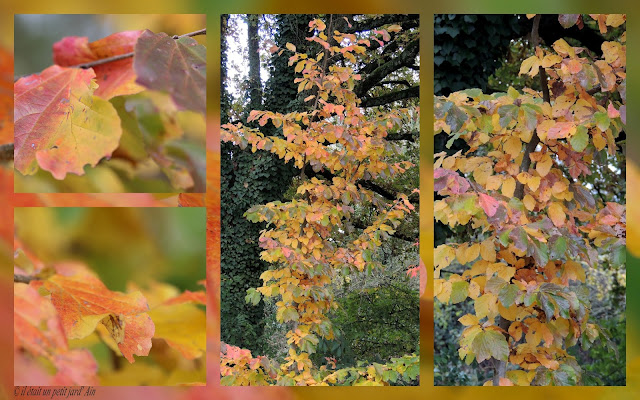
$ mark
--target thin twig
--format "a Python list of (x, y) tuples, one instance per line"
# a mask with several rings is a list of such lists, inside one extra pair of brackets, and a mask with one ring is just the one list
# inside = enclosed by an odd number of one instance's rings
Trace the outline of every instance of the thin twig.
[(19, 283), (24, 283), (28, 284), (30, 282), (34, 280), (40, 280), (40, 278), (32, 276), (30, 276), (14, 274), (14, 282)]
[[(76, 68), (87, 69), (96, 66), (120, 60), (129, 58), (134, 56), (134, 52), (129, 52), (131, 53), (127, 53), (106, 58), (101, 59), (90, 62), (69, 66), (69, 68)], [(170, 37), (175, 40), (184, 37), (190, 37), (202, 35), (206, 35), (206, 28), (192, 32), (181, 35), (174, 35)], [(14, 82), (20, 78), (29, 75), (23, 75), (25, 76), (14, 77)]]
[[(71, 67), (86, 69), (99, 65), (120, 60), (128, 58), (133, 57), (134, 53), (135, 52), (127, 53), (90, 62), (72, 66)], [(175, 40), (184, 37), (191, 37), (206, 34), (206, 29), (207, 28), (181, 35), (176, 35), (171, 37)]]
[(13, 143), (10, 143), (6, 144), (0, 145), (0, 162), (5, 162), (12, 161), (14, 158), (14, 145)]

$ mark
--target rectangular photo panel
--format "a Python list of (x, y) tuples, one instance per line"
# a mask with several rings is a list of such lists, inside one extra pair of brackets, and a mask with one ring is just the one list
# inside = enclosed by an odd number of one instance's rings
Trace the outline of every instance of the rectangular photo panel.
[(133, 193), (204, 193), (206, 189), (206, 16), (201, 14), (101, 15), (59, 15), (17, 14), (15, 18), (15, 37), (14, 132), (13, 157), (15, 172), (14, 192)]
[(205, 208), (46, 208), (15, 208), (14, 267), (14, 385), (19, 386), (168, 386), (206, 384), (206, 300), (205, 289), (206, 239)]
[(237, 15), (221, 16), (221, 351), (221, 385), (349, 386), (364, 385), (406, 386), (419, 384), (419, 281), (418, 271), (419, 137), (419, 15)]
[(626, 16), (621, 14), (489, 15), (450, 15), (434, 15), (434, 152), (435, 228), (434, 271), (434, 385), (532, 386), (626, 386)]

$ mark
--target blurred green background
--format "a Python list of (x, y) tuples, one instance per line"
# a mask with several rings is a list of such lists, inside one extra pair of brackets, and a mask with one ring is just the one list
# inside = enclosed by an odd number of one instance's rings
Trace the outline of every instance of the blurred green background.
[[(93, 2), (74, 0), (62, 0), (54, 2), (14, 0), (2, 0), (3, 12), (0, 17), (0, 44), (9, 49), (13, 49), (13, 13), (147, 13), (151, 11), (166, 13), (207, 13), (209, 32), (219, 32), (219, 15), (225, 13), (306, 13), (319, 11), (329, 13), (421, 13), (421, 33), (420, 52), (424, 59), (422, 63), (420, 95), (426, 105), (421, 124), (424, 137), (421, 141), (421, 204), (426, 205), (433, 200), (433, 154), (431, 105), (433, 89), (433, 13), (440, 13), (495, 13), (622, 12), (627, 13), (628, 54), (627, 58), (629, 72), (628, 102), (634, 110), (640, 99), (640, 94), (634, 75), (640, 66), (640, 52), (636, 50), (640, 36), (638, 19), (640, 3), (630, 0), (621, 0), (613, 3), (591, 0), (541, 0), (534, 3), (521, 3), (510, 1), (450, 0), (445, 1), (403, 0), (390, 1), (380, 0), (328, 0), (321, 3), (296, 2), (289, 0), (272, 1), (244, 0), (221, 2), (186, 0), (179, 2), (156, 0)], [(226, 399), (284, 399), (288, 398), (333, 400), (350, 399), (425, 399), (434, 397), (440, 399), (493, 399), (504, 396), (521, 399), (567, 400), (572, 399), (640, 399), (640, 285), (640, 259), (628, 255), (627, 387), (533, 387), (529, 388), (433, 387), (433, 291), (430, 283), (433, 278), (433, 209), (424, 205), (421, 209), (421, 239), (420, 256), (426, 267), (429, 282), (421, 303), (421, 349), (422, 359), (420, 387), (369, 388), (252, 388), (216, 387), (219, 371), (215, 369), (217, 353), (209, 352), (208, 387), (187, 392), (177, 389), (98, 388), (94, 399), (120, 400), (145, 398), (164, 399), (203, 399), (207, 398)], [(220, 75), (219, 36), (211, 33), (207, 36), (208, 60), (208, 110), (212, 123), (219, 119), (219, 81)], [(628, 160), (628, 187), (632, 199), (640, 185), (640, 175), (632, 173), (634, 165), (640, 165), (640, 143), (635, 135), (629, 133)], [(629, 205), (630, 220), (629, 233), (632, 237), (638, 234), (638, 228), (634, 223), (640, 213), (640, 204), (631, 201)], [(209, 319), (210, 348), (216, 346), (213, 338), (218, 337), (218, 321)], [(638, 126), (639, 113), (628, 112), (628, 123), (630, 127)], [(7, 354), (12, 351), (10, 343), (2, 343), (2, 349)], [(217, 141), (217, 131), (211, 137)]]
[(198, 282), (206, 278), (205, 263), (206, 249), (205, 208), (35, 208), (15, 208), (14, 222), (16, 237), (38, 258), (47, 264), (63, 261), (81, 261), (98, 274), (110, 290), (126, 291), (128, 282), (133, 282), (144, 287), (155, 281), (169, 283), (183, 290), (203, 290)]

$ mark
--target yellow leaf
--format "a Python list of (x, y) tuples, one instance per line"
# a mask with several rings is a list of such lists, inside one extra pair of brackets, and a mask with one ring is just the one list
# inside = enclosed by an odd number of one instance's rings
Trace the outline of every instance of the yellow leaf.
[(199, 309), (196, 305), (188, 303), (181, 304), (161, 305), (148, 312), (155, 324), (155, 329), (154, 338), (160, 338), (165, 340), (168, 345), (176, 349), (187, 359), (193, 359), (202, 356), (206, 350), (206, 316), (203, 310)]
[(489, 239), (484, 241), (483, 241), (480, 246), (480, 252), (482, 259), (483, 259), (489, 262), (495, 262), (496, 260), (496, 254), (495, 247), (493, 241), (494, 240)]
[(606, 19), (606, 25), (614, 27), (617, 27), (621, 25), (625, 22), (626, 18), (626, 14), (609, 14)]
[(489, 190), (498, 190), (500, 187), (502, 183), (502, 175), (492, 175), (487, 178), (486, 183), (486, 189)]
[(515, 191), (516, 183), (513, 177), (509, 176), (509, 177), (505, 179), (502, 185), (502, 194), (505, 196), (510, 198), (513, 197), (514, 191)]
[(519, 75), (528, 74), (531, 70), (533, 65), (535, 61), (538, 61), (538, 57), (534, 55), (526, 59), (522, 62), (521, 67), (519, 73)]
[(539, 174), (541, 177), (545, 177), (549, 172), (553, 164), (553, 161), (549, 154), (544, 154), (546, 155), (543, 155), (542, 159), (536, 163), (536, 170)]
[(297, 51), (296, 50), (296, 46), (291, 43), (287, 43), (286, 46), (286, 48), (293, 52)]
[(517, 137), (516, 136), (512, 136), (508, 139), (507, 139), (503, 145), (503, 150), (513, 158), (515, 158), (521, 153), (522, 149), (522, 144), (521, 140)]
[(593, 135), (593, 141), (594, 145), (598, 151), (603, 150), (606, 145), (606, 141), (604, 137), (600, 134), (598, 133)]
[(536, 192), (541, 182), (541, 178), (538, 176), (532, 176), (528, 179), (527, 184), (527, 185), (532, 191)]
[(560, 39), (555, 42), (554, 42), (553, 46), (554, 50), (561, 55), (568, 55), (572, 58), (576, 57), (575, 56), (575, 52), (573, 48), (563, 39)]
[(520, 308), (518, 305), (514, 304), (507, 308), (505, 307), (500, 303), (498, 303), (498, 310), (500, 315), (507, 320), (511, 321), (515, 321), (518, 314)]
[(470, 326), (479, 324), (479, 322), (478, 317), (472, 314), (467, 314), (458, 319), (458, 320), (462, 325), (466, 326)]
[(439, 245), (434, 251), (434, 264), (437, 269), (447, 268), (450, 264), (455, 258), (455, 253), (454, 249), (449, 246), (445, 245)]
[(536, 205), (536, 201), (535, 200), (531, 195), (528, 194), (524, 196), (523, 201), (524, 204), (528, 211), (533, 211)]
[(475, 260), (479, 256), (480, 252), (480, 244), (476, 243), (474, 243), (474, 244), (468, 247), (465, 252), (465, 257), (467, 261), (467, 263)]
[(445, 281), (437, 282), (434, 292), (435, 295), (438, 300), (443, 303), (448, 303), (451, 295), (452, 290), (452, 286), (451, 282)]
[(498, 313), (497, 302), (497, 298), (494, 294), (490, 293), (485, 293), (485, 294), (477, 298), (474, 305), (475, 312), (477, 317), (481, 319), (486, 316), (490, 319), (494, 318)]
[(556, 227), (560, 227), (564, 226), (565, 220), (565, 214), (561, 205), (557, 202), (553, 202), (548, 208), (548, 215)]

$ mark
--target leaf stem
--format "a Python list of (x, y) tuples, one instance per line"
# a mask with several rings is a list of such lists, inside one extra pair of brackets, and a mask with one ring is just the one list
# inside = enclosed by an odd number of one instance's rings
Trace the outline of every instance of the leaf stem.
[(19, 283), (25, 283), (27, 284), (34, 280), (40, 280), (40, 278), (34, 276), (30, 276), (14, 274), (14, 282)]

